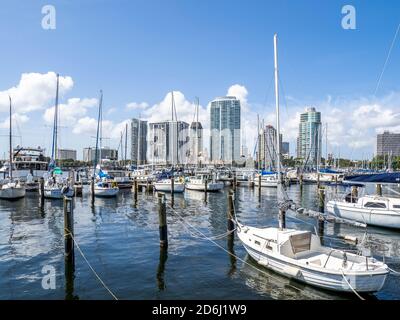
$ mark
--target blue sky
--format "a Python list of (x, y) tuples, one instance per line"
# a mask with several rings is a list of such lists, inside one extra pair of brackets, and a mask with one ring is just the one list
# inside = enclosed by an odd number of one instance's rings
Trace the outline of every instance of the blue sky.
[[(273, 71), (273, 33), (278, 32), (282, 104), (283, 133), (291, 143), (291, 153), (295, 151), (296, 116), (307, 104), (323, 111), (322, 120), (329, 123), (330, 140), (329, 149), (337, 153), (340, 146), (342, 156), (362, 158), (374, 152), (373, 138), (376, 132), (386, 127), (395, 130), (400, 129), (399, 67), (400, 47), (396, 42), (376, 96), (373, 94), (389, 48), (399, 22), (400, 4), (396, 1), (331, 1), (303, 0), (270, 1), (208, 0), (108, 1), (104, 0), (70, 1), (21, 1), (1, 1), (0, 20), (1, 57), (0, 93), (19, 85), (22, 74), (57, 72), (72, 79), (73, 85), (67, 86), (61, 100), (70, 109), (76, 104), (67, 102), (69, 98), (96, 99), (100, 88), (104, 90), (104, 106), (112, 139), (109, 144), (116, 147), (118, 143), (117, 133), (124, 121), (140, 113), (154, 119), (150, 113), (166, 107), (167, 93), (172, 90), (182, 93), (182, 108), (192, 108), (190, 103), (198, 95), (203, 107), (203, 120), (207, 120), (206, 105), (216, 96), (225, 95), (231, 86), (238, 85), (246, 89), (241, 91), (246, 107), (244, 123), (249, 130), (246, 141), (250, 149), (254, 148), (253, 130), (258, 112), (268, 122), (273, 122), (273, 91), (270, 85)], [(45, 113), (54, 103), (54, 98), (39, 99), (34, 92), (41, 106), (29, 111), (23, 105), (15, 106), (20, 117), (19, 126), (23, 145), (49, 145), (51, 129), (46, 126)], [(77, 148), (79, 158), (82, 147), (92, 144), (91, 131), (76, 129), (78, 125), (89, 125), (96, 112), (95, 104), (92, 100), (81, 105), (81, 110), (65, 123), (66, 128), (61, 129), (61, 146)], [(56, 30), (45, 30), (41, 28), (42, 8), (46, 3), (56, 7)], [(356, 9), (356, 30), (345, 30), (341, 27), (342, 7), (351, 3)], [(366, 117), (370, 119), (378, 114), (386, 116), (375, 123), (370, 121), (368, 127), (361, 125), (357, 127), (351, 119)], [(6, 107), (0, 101), (0, 123), (7, 119)], [(133, 103), (144, 103), (142, 108), (126, 108), (126, 104)], [(188, 117), (194, 111), (182, 109), (182, 118)], [(5, 137), (0, 149), (1, 155), (7, 150)], [(335, 135), (336, 125), (340, 133)], [(46, 81), (42, 90), (47, 90)], [(23, 94), (30, 94), (27, 88)]]

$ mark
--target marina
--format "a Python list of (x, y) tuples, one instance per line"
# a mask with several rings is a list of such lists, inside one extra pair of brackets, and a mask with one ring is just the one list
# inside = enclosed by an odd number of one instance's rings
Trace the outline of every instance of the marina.
[[(353, 293), (343, 295), (315, 288), (289, 279), (259, 265), (249, 257), (237, 237), (229, 243), (229, 237), (208, 241), (227, 232), (227, 196), (230, 186), (217, 193), (206, 194), (188, 189), (184, 194), (175, 194), (173, 209), (171, 205), (171, 195), (166, 195), (166, 205), (168, 228), (168, 249), (160, 249), (159, 238), (158, 197), (156, 192), (139, 192), (136, 203), (131, 190), (120, 191), (116, 198), (98, 198), (92, 207), (88, 186), (84, 187), (83, 197), (74, 197), (74, 237), (85, 258), (75, 249), (75, 268), (74, 277), (65, 278), (64, 249), (64, 227), (63, 202), (56, 200), (45, 201), (42, 207), (38, 195), (31, 193), (17, 202), (1, 202), (0, 234), (2, 263), (0, 269), (0, 284), (3, 289), (0, 299), (28, 299), (33, 297), (40, 299), (114, 299), (96, 277), (85, 261), (86, 258), (93, 268), (118, 299), (231, 299), (235, 297), (241, 299), (358, 299)], [(385, 262), (394, 270), (400, 270), (400, 234), (396, 231), (377, 228), (359, 228), (344, 224), (324, 223), (323, 242), (338, 248), (353, 249), (358, 247), (344, 240), (344, 236), (354, 236), (360, 241), (365, 237), (376, 242), (365, 243), (365, 250), (371, 250), (372, 255), (378, 259), (385, 257)], [(257, 188), (237, 187), (235, 195), (235, 211), (240, 222), (252, 225), (277, 226), (277, 188), (262, 188), (260, 198)], [(317, 211), (319, 203), (315, 185), (291, 185), (286, 192), (297, 202)], [(314, 231), (314, 227), (321, 228), (317, 219), (295, 214), (287, 214), (286, 228)], [(390, 272), (382, 290), (365, 298), (397, 299), (399, 295), (398, 277)], [(56, 269), (56, 288), (52, 290), (42, 290), (41, 283), (43, 275), (42, 268), (49, 265)], [(333, 193), (337, 187), (329, 187)]]

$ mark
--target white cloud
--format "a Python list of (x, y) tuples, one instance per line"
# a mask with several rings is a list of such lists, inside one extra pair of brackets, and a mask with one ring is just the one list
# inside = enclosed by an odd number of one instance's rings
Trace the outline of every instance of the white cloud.
[[(29, 121), (29, 117), (28, 116), (15, 113), (13, 114), (12, 115), (12, 125), (14, 126), (15, 124), (19, 125), (25, 123)], [(4, 121), (0, 122), (0, 129), (9, 129), (9, 125), (10, 117), (7, 117)]]
[(250, 107), (247, 100), (248, 92), (248, 91), (245, 86), (237, 84), (233, 85), (228, 89), (227, 96), (233, 96), (237, 98), (237, 99), (241, 101), (241, 110), (242, 112), (246, 112), (250, 111)]
[[(75, 124), (78, 120), (78, 119), (83, 117), (87, 114), (88, 108), (90, 108), (97, 105), (97, 99), (93, 98), (86, 98), (82, 99), (78, 98), (69, 98), (66, 104), (59, 104), (59, 120), (60, 124), (64, 124), (71, 125)], [(47, 108), (43, 116), (44, 120), (48, 123), (53, 123), (55, 106)]]
[(138, 103), (134, 102), (133, 102), (126, 104), (126, 109), (129, 110), (143, 110), (148, 108), (149, 106), (149, 104), (145, 102)]
[[(170, 120), (172, 119), (172, 93), (167, 93), (163, 100), (159, 103), (152, 106), (144, 111), (142, 115), (144, 119), (148, 120), (150, 122), (154, 122)], [(174, 98), (177, 116), (178, 121), (184, 121), (190, 124), (195, 118), (195, 103), (187, 100), (182, 92), (178, 91), (174, 91)], [(199, 108), (199, 120), (203, 125), (203, 127), (207, 126), (209, 121), (208, 120), (207, 111), (200, 103)]]
[[(128, 124), (128, 131), (129, 129), (129, 121), (128, 119), (118, 123), (114, 123), (113, 121), (107, 120), (102, 120), (102, 126), (103, 138), (118, 139), (121, 137), (121, 132), (124, 132), (126, 124)], [(85, 117), (78, 120), (74, 126), (72, 132), (77, 135), (90, 135), (95, 136), (97, 131), (97, 120), (89, 117)], [(108, 145), (105, 141), (102, 145)]]
[[(56, 91), (56, 73), (52, 72), (45, 73), (47, 74), (35, 73), (26, 73), (22, 74), (18, 85), (3, 91), (0, 91), (0, 112), (8, 112), (9, 103), (8, 94), (12, 97), (13, 111), (22, 114), (42, 109), (51, 103), (54, 103)], [(71, 89), (73, 86), (73, 81), (71, 77), (67, 76), (66, 77), (60, 76), (59, 81), (59, 92), (61, 96)]]

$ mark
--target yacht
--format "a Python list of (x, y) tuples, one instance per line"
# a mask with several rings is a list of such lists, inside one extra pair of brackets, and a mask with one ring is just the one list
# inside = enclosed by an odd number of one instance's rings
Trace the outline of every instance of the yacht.
[(278, 184), (278, 174), (274, 172), (262, 172), (260, 175), (260, 173), (255, 175), (254, 178), (254, 185), (258, 187), (260, 183), (259, 178), (261, 174), (261, 187), (269, 187), (276, 188)]
[[(161, 180), (153, 183), (154, 187), (156, 191), (165, 192), (171, 192), (172, 188), (172, 186), (171, 179), (163, 179)], [(174, 178), (174, 193), (180, 193), (184, 192), (185, 188), (185, 182), (183, 177), (176, 177), (178, 178)]]

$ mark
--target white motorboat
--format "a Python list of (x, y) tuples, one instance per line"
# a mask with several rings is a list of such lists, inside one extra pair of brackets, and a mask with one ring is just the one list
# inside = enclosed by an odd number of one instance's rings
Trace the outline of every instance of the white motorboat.
[(16, 200), (24, 197), (26, 193), (26, 191), (23, 185), (18, 181), (8, 181), (10, 182), (6, 182), (0, 186), (0, 199), (12, 200)]
[(100, 181), (94, 184), (94, 195), (98, 197), (113, 197), (117, 196), (119, 192), (119, 188), (115, 182), (107, 181)]
[[(186, 188), (190, 190), (205, 191), (207, 187), (207, 192), (212, 192), (221, 190), (224, 188), (224, 184), (225, 183), (216, 181), (212, 176), (213, 175), (205, 174), (200, 174), (193, 177), (188, 177), (186, 183)], [(206, 183), (207, 181), (207, 185), (206, 187)]]
[(327, 212), (341, 218), (381, 227), (394, 228), (400, 228), (400, 198), (395, 198), (383, 196), (366, 195), (358, 198), (348, 194), (344, 199), (338, 200), (331, 200), (326, 203)]
[(63, 196), (72, 197), (74, 196), (74, 189), (70, 186), (69, 185), (67, 181), (60, 176), (56, 176), (54, 175), (49, 177), (45, 180), (44, 191), (44, 197), (50, 199), (62, 199), (65, 197)]
[[(172, 188), (172, 186), (171, 179), (164, 179), (153, 183), (153, 185), (156, 191), (165, 192), (171, 192)], [(183, 178), (175, 178), (174, 181), (174, 193), (180, 193), (184, 192), (185, 188), (185, 182)]]
[[(261, 187), (269, 187), (276, 188), (278, 184), (278, 177), (276, 173), (270, 173), (272, 174), (261, 175)], [(260, 174), (256, 174), (254, 178), (254, 185), (258, 187), (260, 182), (259, 179)]]
[(352, 253), (327, 247), (321, 245), (319, 237), (310, 232), (291, 229), (280, 229), (275, 227), (263, 228), (254, 228), (237, 223), (237, 234), (249, 255), (261, 265), (278, 273), (301, 282), (321, 288), (337, 291), (346, 292), (356, 291), (362, 293), (379, 291), (383, 286), (389, 271), (388, 266), (372, 257), (367, 257)]

